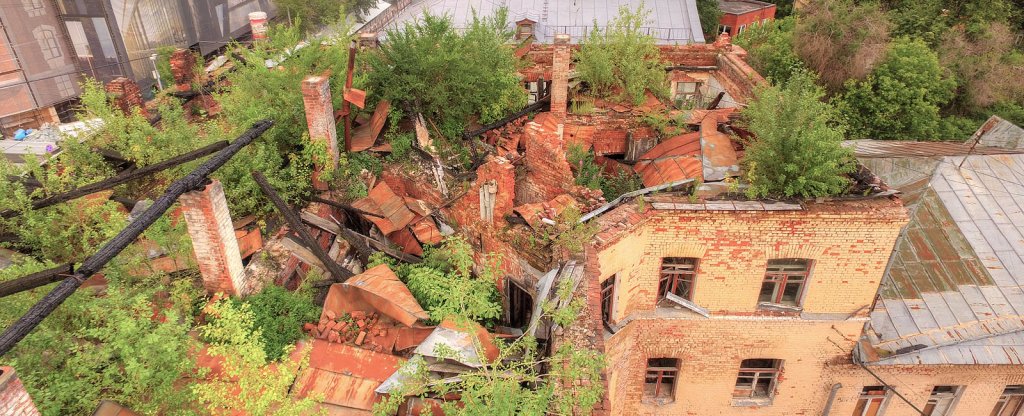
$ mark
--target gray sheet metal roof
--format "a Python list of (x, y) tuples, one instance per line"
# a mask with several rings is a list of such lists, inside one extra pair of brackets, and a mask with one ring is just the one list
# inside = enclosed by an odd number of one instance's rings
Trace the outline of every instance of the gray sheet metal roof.
[(619, 8), (623, 6), (636, 10), (642, 3), (649, 12), (648, 22), (640, 30), (654, 37), (658, 44), (676, 44), (701, 43), (705, 42), (700, 25), (695, 0), (415, 0), (383, 27), (390, 29), (399, 28), (406, 22), (414, 21), (426, 13), (451, 16), (456, 28), (466, 29), (472, 21), (473, 11), (482, 16), (489, 16), (502, 7), (507, 7), (509, 12), (509, 29), (514, 29), (514, 23), (523, 19), (536, 21), (535, 36), (540, 43), (550, 43), (555, 34), (566, 33), (571, 35), (575, 44), (585, 37), (596, 21), (598, 26), (604, 28), (618, 15)]
[[(937, 148), (933, 144), (902, 143), (905, 159), (895, 153), (857, 151), (866, 161), (885, 168), (880, 176), (886, 181), (888, 176), (914, 189), (908, 205), (912, 212), (910, 222), (897, 244), (888, 273), (879, 292), (880, 299), (871, 315), (870, 342), (882, 353), (876, 364), (1019, 364), (1024, 356), (1024, 267), (1024, 153), (954, 155), (953, 147)], [(927, 184), (914, 179), (928, 177)], [(916, 163), (899, 163), (902, 158)], [(883, 159), (872, 157), (884, 153)]]
[(754, 0), (718, 0), (719, 9), (724, 13), (729, 14), (740, 15), (759, 10), (773, 6), (773, 4)]

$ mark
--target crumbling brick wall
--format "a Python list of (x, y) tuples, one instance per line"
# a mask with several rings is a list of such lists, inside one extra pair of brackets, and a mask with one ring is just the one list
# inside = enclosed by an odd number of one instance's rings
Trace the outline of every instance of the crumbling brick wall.
[(194, 70), (196, 63), (195, 57), (190, 50), (178, 48), (172, 53), (169, 59), (172, 74), (176, 89), (183, 92), (191, 90), (191, 84), (195, 76)]
[(145, 109), (140, 87), (132, 80), (124, 77), (120, 77), (111, 81), (105, 85), (105, 90), (111, 98), (113, 105), (127, 115), (134, 114), (136, 107), (144, 117), (148, 117), (148, 113)]
[(540, 115), (532, 122), (527, 124), (521, 143), (525, 149), (524, 165), (525, 173), (516, 181), (516, 205), (531, 203), (546, 202), (561, 194), (569, 192), (574, 184), (574, 179), (565, 154), (566, 150), (562, 135), (563, 126), (545, 113)]

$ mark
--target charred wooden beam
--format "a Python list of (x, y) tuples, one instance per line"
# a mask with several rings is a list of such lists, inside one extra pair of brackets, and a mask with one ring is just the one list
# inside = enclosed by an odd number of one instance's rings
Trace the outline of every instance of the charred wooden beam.
[(372, 250), (380, 251), (394, 258), (404, 262), (413, 264), (422, 262), (422, 259), (416, 256), (408, 254), (390, 247), (385, 243), (345, 228), (341, 228), (342, 235), (349, 243), (355, 247), (366, 247)]
[(331, 274), (333, 279), (342, 282), (353, 276), (352, 273), (344, 269), (329, 257), (309, 232), (308, 228), (304, 225), (301, 219), (280, 197), (272, 186), (268, 182), (263, 174), (254, 170), (251, 174), (263, 193), (272, 203), (285, 219), (289, 226), (297, 235), (300, 239), (302, 244), (308, 248), (324, 266), (327, 271)]
[[(54, 205), (117, 186), (138, 178), (159, 172), (208, 155), (228, 147), (228, 141), (219, 141), (199, 149), (150, 165), (106, 179), (74, 189), (68, 192), (33, 201), (31, 209), (39, 209)], [(18, 215), (17, 211), (8, 210), (0, 213), (0, 217), (10, 218)]]
[(17, 321), (0, 334), (0, 356), (8, 352), (79, 288), (84, 281), (98, 271), (140, 236), (144, 231), (161, 217), (177, 200), (183, 193), (202, 187), (208, 181), (207, 177), (225, 164), (245, 146), (252, 142), (273, 125), (271, 120), (263, 120), (256, 123), (227, 147), (221, 150), (186, 176), (172, 183), (162, 195), (123, 230), (115, 236), (94, 254), (82, 262), (73, 275), (64, 279), (49, 293), (33, 306)]
[(717, 108), (724, 97), (725, 93), (726, 92), (722, 91), (717, 94), (716, 98), (712, 100), (712, 101), (706, 108), (706, 109), (711, 110), (713, 110)]
[(0, 297), (4, 297), (56, 282), (64, 279), (73, 272), (73, 267), (69, 262), (56, 267), (38, 272), (12, 280), (0, 283)]
[(359, 214), (364, 215), (380, 218), (385, 218), (384, 215), (374, 213), (363, 210), (350, 205), (339, 202), (333, 201), (315, 196), (311, 196), (307, 199), (311, 202), (316, 202), (325, 204), (334, 207)]
[(550, 105), (550, 95), (548, 95), (534, 103), (502, 119), (490, 124), (484, 126), (479, 129), (472, 131), (463, 133), (463, 139), (468, 140), (492, 130), (502, 127), (513, 121), (530, 113), (535, 111), (539, 111), (544, 108)]

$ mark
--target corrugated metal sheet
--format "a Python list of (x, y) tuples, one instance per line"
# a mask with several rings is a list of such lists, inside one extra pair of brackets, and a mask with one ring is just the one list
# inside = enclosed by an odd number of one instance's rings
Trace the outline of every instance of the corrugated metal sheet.
[(503, 6), (509, 9), (509, 29), (514, 29), (513, 23), (525, 19), (536, 21), (534, 35), (541, 43), (550, 43), (555, 34), (564, 33), (571, 34), (575, 43), (585, 37), (596, 23), (598, 27), (605, 28), (618, 14), (619, 8), (624, 6), (634, 10), (643, 5), (650, 13), (648, 20), (640, 29), (643, 33), (651, 35), (660, 44), (704, 43), (704, 39), (699, 20), (695, 0), (597, 0), (575, 1), (527, 0), (417, 0), (406, 8), (384, 26), (389, 29), (400, 27), (406, 22), (414, 21), (426, 13), (450, 16), (458, 29), (468, 28), (472, 21), (474, 12), (481, 16), (489, 16)]

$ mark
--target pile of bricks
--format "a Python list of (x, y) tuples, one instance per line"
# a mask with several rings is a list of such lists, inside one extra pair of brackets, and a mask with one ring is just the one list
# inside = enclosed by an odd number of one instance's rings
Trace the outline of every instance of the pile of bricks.
[(191, 90), (191, 84), (194, 78), (194, 71), (196, 63), (195, 57), (190, 50), (178, 48), (172, 53), (169, 60), (173, 78), (177, 90), (182, 92)]
[(333, 311), (326, 311), (318, 324), (308, 323), (302, 328), (313, 337), (337, 343), (347, 343), (351, 342), (358, 346), (362, 346), (368, 335), (375, 336), (386, 336), (388, 330), (385, 325), (377, 325), (380, 316), (375, 312), (354, 311), (350, 313), (346, 313), (339, 317)]
[(603, 205), (607, 202), (603, 195), (603, 191), (600, 189), (593, 189), (581, 186), (575, 186), (570, 193), (580, 205), (581, 212), (589, 212)]

